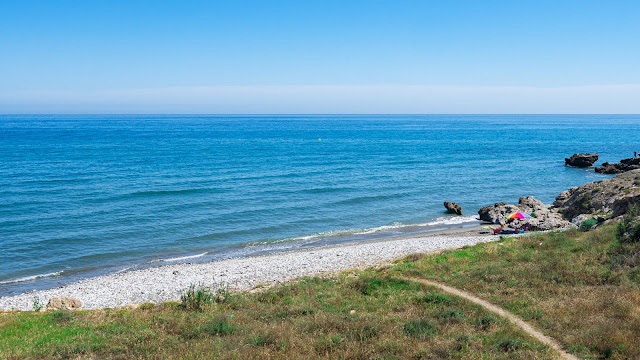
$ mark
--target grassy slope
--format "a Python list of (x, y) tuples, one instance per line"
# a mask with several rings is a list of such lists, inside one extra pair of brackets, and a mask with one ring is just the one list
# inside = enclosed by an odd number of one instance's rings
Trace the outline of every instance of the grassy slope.
[(103, 310), (97, 311), (0, 314), (0, 358), (52, 357), (57, 358), (95, 357), (104, 358), (358, 358), (402, 359), (406, 358), (535, 359), (557, 358), (553, 351), (531, 339), (508, 323), (474, 305), (432, 289), (401, 280), (401, 276), (420, 276), (440, 281), (467, 290), (504, 307), (536, 325), (577, 355), (591, 357), (640, 358), (640, 273), (631, 266), (636, 247), (619, 247), (610, 227), (587, 233), (570, 232), (506, 240), (425, 256), (412, 256), (388, 268), (346, 273), (331, 279), (305, 279), (257, 293), (236, 294), (220, 303), (207, 306), (201, 311), (185, 310), (173, 302), (143, 310)]
[(505, 321), (463, 300), (372, 270), (347, 274), (335, 279), (308, 279), (253, 294), (237, 294), (221, 304), (211, 304), (201, 311), (185, 310), (174, 302), (144, 310), (112, 310), (69, 312), (61, 311), (46, 313), (13, 313), (0, 316), (0, 355), (11, 358), (36, 357), (72, 358), (76, 357), (119, 358), (210, 358), (260, 359), (267, 358), (311, 358), (395, 359), (418, 358), (513, 359), (553, 359), (557, 356), (545, 346), (534, 341)]
[(433, 279), (466, 290), (507, 309), (533, 324), (558, 341), (571, 352), (584, 358), (640, 358), (640, 273), (639, 269), (640, 244), (621, 244), (616, 240), (614, 225), (586, 233), (574, 231), (509, 239), (427, 256), (413, 262), (406, 262), (392, 269), (396, 273)]

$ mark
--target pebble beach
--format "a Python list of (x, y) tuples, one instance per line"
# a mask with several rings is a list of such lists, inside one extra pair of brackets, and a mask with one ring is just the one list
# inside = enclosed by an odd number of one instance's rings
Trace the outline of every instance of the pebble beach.
[(66, 296), (80, 299), (83, 309), (117, 308), (146, 302), (159, 303), (178, 300), (180, 292), (193, 284), (216, 288), (222, 285), (233, 291), (250, 290), (260, 286), (270, 286), (305, 276), (329, 274), (347, 270), (387, 264), (392, 261), (414, 253), (424, 253), (457, 248), (468, 245), (498, 240), (497, 236), (479, 234), (479, 228), (468, 230), (454, 229), (437, 233), (408, 237), (308, 249), (241, 258), (235, 258), (206, 263), (190, 264), (178, 264), (120, 273), (90, 278), (58, 288), (24, 293), (0, 298), (0, 310), (32, 310), (35, 297), (42, 303), (46, 304), (51, 297)]

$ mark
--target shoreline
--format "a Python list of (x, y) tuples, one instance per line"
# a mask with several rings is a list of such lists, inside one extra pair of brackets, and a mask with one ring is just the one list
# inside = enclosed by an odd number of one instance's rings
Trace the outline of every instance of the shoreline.
[(480, 234), (481, 226), (463, 228), (454, 228), (421, 235), (409, 235), (371, 241), (332, 245), (220, 260), (206, 263), (185, 263), (168, 265), (105, 275), (89, 278), (57, 288), (33, 291), (0, 298), (0, 310), (32, 310), (34, 298), (46, 304), (52, 296), (69, 296), (81, 300), (83, 309), (116, 308), (147, 302), (159, 303), (179, 300), (179, 291), (187, 289), (192, 284), (216, 288), (221, 285), (227, 285), (231, 291), (250, 290), (258, 286), (274, 285), (305, 276), (311, 276), (386, 264), (392, 261), (414, 253), (423, 253), (455, 248), (485, 242), (495, 241), (500, 238), (491, 234)]

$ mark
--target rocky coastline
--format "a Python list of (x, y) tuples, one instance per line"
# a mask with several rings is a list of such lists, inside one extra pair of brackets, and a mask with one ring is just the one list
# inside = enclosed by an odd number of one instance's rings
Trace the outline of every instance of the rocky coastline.
[[(508, 204), (503, 202), (481, 208), (478, 213), (481, 220), (503, 226), (508, 223), (514, 228), (522, 228), (527, 227), (532, 230), (548, 230), (572, 226), (580, 227), (587, 220), (595, 220), (595, 226), (610, 221), (618, 221), (634, 207), (640, 206), (640, 168), (621, 173), (612, 178), (592, 182), (566, 190), (558, 195), (552, 205), (546, 205), (531, 196), (521, 197), (518, 204)], [(513, 220), (509, 223), (508, 216), (513, 213), (518, 211), (531, 214), (531, 218)]]
[[(202, 264), (179, 264), (109, 275), (87, 279), (60, 288), (33, 292), (0, 298), (0, 310), (31, 310), (36, 298), (41, 304), (49, 301), (48, 308), (67, 306), (72, 302), (61, 300), (64, 305), (55, 305), (56, 297), (68, 297), (82, 303), (82, 308), (92, 309), (109, 307), (114, 308), (145, 302), (159, 302), (177, 300), (180, 291), (194, 284), (211, 287), (228, 286), (234, 290), (250, 290), (258, 286), (275, 284), (304, 276), (309, 276), (383, 264), (413, 253), (443, 250), (495, 240), (496, 236), (479, 234), (479, 227), (463, 232), (447, 232), (409, 237), (310, 249), (252, 257), (231, 259)], [(619, 220), (633, 208), (640, 206), (640, 169), (634, 169), (609, 178), (574, 187), (560, 193), (551, 205), (547, 205), (531, 196), (520, 197), (518, 204), (496, 203), (478, 210), (479, 219), (488, 223), (522, 229), (545, 231), (570, 227), (582, 227), (586, 223), (596, 227), (607, 222)], [(461, 208), (454, 203), (444, 204), (451, 213), (461, 213)], [(509, 215), (517, 212), (529, 214), (530, 218), (508, 219)], [(74, 302), (73, 308), (81, 307)]]

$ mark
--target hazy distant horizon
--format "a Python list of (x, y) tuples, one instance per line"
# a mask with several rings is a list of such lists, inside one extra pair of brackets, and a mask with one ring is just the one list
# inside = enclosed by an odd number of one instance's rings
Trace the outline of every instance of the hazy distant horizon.
[(37, 0), (26, 2), (7, 2), (0, 7), (0, 31), (9, 35), (0, 38), (0, 80), (0, 113), (196, 113), (237, 114), (328, 113), (537, 114), (640, 113), (640, 47), (635, 46), (640, 35), (640, 2), (586, 0), (519, 2), (488, 1), (424, 2), (401, 0), (392, 2), (340, 1), (305, 2), (285, 0), (267, 2), (251, 0), (234, 2), (202, 1), (148, 3), (140, 0), (103, 2), (52, 2)]

